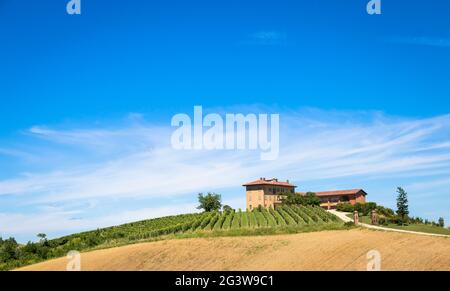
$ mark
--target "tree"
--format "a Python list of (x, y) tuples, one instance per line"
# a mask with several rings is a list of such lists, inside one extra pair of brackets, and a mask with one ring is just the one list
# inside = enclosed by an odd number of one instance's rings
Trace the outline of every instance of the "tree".
[(220, 210), (222, 206), (221, 201), (221, 195), (214, 193), (209, 193), (205, 196), (203, 193), (199, 193), (198, 196), (198, 200), (200, 204), (197, 208), (198, 209), (204, 209), (205, 212), (209, 212), (216, 211)]
[(403, 222), (405, 222), (405, 220), (408, 216), (409, 212), (408, 208), (408, 204), (407, 193), (403, 188), (399, 187), (397, 189), (398, 196), (397, 197), (397, 215), (399, 215), (402, 219)]
[(378, 205), (377, 208), (376, 208), (379, 214), (384, 216), (387, 217), (393, 217), (395, 214), (394, 210), (390, 209), (391, 208), (384, 207), (380, 205)]
[(2, 240), (2, 243), (0, 247), (0, 263), (3, 262), (7, 262), (11, 260), (13, 260), (17, 258), (17, 254), (18, 244), (15, 239), (11, 237), (11, 238), (4, 240)]
[(282, 197), (282, 203), (288, 205), (296, 205), (303, 204), (304, 202), (303, 196), (301, 195), (290, 193), (283, 193), (279, 195)]
[(47, 240), (47, 235), (44, 233), (40, 233), (38, 234), (37, 235), (37, 236), (40, 240), (41, 243), (45, 243)]
[(232, 211), (234, 209), (232, 207), (228, 205), (224, 205), (222, 208), (224, 212), (228, 212), (227, 213)]
[(341, 202), (336, 205), (336, 209), (337, 211), (353, 213), (355, 209), (354, 205), (353, 205), (349, 202)]
[(289, 193), (285, 193), (279, 194), (283, 197), (282, 200), (283, 204), (290, 205), (306, 205), (304, 206), (311, 205), (315, 205), (319, 206), (320, 204), (320, 200), (316, 195), (316, 194), (312, 192), (308, 192), (304, 195)]
[(320, 206), (321, 201), (320, 200), (315, 193), (311, 192), (307, 192), (304, 197), (305, 203), (306, 205), (319, 206)]
[(444, 219), (445, 218), (441, 217), (439, 219), (439, 226), (443, 228), (445, 225)]

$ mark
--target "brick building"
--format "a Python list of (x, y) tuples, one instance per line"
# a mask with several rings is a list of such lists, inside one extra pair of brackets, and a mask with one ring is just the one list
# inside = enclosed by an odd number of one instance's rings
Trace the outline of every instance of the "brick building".
[[(306, 193), (296, 193), (295, 190), (297, 186), (290, 183), (289, 180), (285, 181), (280, 181), (275, 178), (271, 179), (261, 178), (260, 179), (243, 185), (246, 189), (247, 210), (252, 210), (261, 206), (267, 208), (276, 206), (282, 203), (282, 193), (295, 193), (302, 196)], [(367, 194), (363, 189), (354, 189), (352, 190), (344, 190), (320, 192), (314, 192), (321, 201), (321, 207), (328, 209), (334, 209), (339, 202), (348, 202), (353, 205), (357, 203), (365, 203)]]

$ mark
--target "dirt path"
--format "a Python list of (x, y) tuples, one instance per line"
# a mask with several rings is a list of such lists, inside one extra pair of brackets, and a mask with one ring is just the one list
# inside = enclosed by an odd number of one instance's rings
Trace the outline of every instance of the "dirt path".
[[(382, 270), (450, 270), (450, 238), (429, 237), (389, 232), (382, 232), (359, 229), (354, 229), (347, 231), (331, 231), (289, 235), (250, 237), (234, 237), (170, 240), (151, 243), (145, 243), (91, 252), (82, 254), (81, 263), (82, 270), (366, 270), (367, 262), (366, 253), (371, 250), (378, 250), (382, 256), (381, 266)], [(66, 257), (23, 268), (23, 270), (65, 270), (67, 262)]]
[[(419, 232), (415, 231), (405, 230), (390, 228), (379, 226), (372, 225), (363, 223), (359, 223), (358, 225), (367, 228), (377, 230), (379, 230), (393, 232), (406, 233), (410, 234), (421, 235), (439, 237), (445, 237), (450, 238), (450, 235)], [(347, 216), (349, 213), (340, 212), (335, 210), (327, 210), (331, 213), (337, 216), (342, 220), (345, 222), (351, 222), (354, 220)]]

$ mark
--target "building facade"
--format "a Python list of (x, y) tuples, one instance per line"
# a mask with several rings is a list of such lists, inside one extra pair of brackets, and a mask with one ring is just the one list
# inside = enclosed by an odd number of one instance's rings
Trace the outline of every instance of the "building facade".
[(275, 178), (271, 179), (261, 178), (259, 180), (247, 183), (243, 185), (246, 189), (247, 209), (252, 210), (261, 206), (267, 208), (271, 207), (275, 207), (276, 204), (280, 204), (282, 201), (282, 195), (279, 194), (288, 193), (295, 193), (296, 186), (288, 182), (290, 181), (283, 182), (277, 181), (279, 180)]
[[(260, 179), (243, 185), (246, 189), (246, 195), (247, 209), (251, 211), (259, 206), (267, 208), (272, 207), (274, 208), (282, 203), (283, 194), (289, 193), (303, 195), (306, 193), (296, 193), (295, 190), (297, 186), (291, 184), (288, 179), (286, 182), (280, 181), (276, 178), (271, 179), (261, 178)], [(321, 202), (320, 206), (326, 209), (335, 209), (337, 204), (341, 202), (348, 202), (354, 205), (357, 203), (365, 203), (367, 194), (363, 189), (354, 189), (352, 190), (344, 190), (320, 192), (313, 192), (317, 195)]]
[(329, 210), (331, 209), (335, 209), (338, 203), (344, 202), (348, 202), (354, 205), (357, 203), (366, 203), (366, 198), (367, 194), (364, 190), (360, 189), (354, 189), (350, 190), (343, 190), (333, 191), (319, 192), (315, 192), (321, 201), (321, 205), (320, 206), (324, 208)]

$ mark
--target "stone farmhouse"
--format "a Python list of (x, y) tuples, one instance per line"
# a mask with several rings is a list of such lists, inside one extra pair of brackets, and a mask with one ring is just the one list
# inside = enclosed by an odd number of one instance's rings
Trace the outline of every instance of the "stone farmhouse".
[[(282, 203), (282, 194), (289, 193), (300, 195), (305, 195), (305, 192), (297, 192), (294, 190), (298, 187), (289, 182), (289, 180), (285, 181), (280, 181), (276, 178), (271, 179), (261, 178), (260, 179), (243, 185), (246, 189), (247, 209), (252, 210), (261, 206), (267, 208), (276, 206)], [(321, 201), (321, 207), (328, 209), (334, 209), (339, 202), (348, 202), (353, 205), (357, 203), (365, 203), (367, 194), (363, 189), (353, 189), (351, 190), (342, 190), (319, 192), (314, 192)]]

